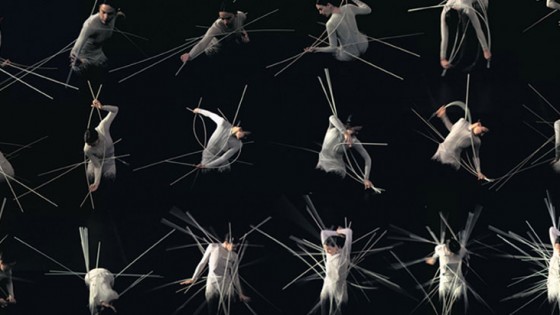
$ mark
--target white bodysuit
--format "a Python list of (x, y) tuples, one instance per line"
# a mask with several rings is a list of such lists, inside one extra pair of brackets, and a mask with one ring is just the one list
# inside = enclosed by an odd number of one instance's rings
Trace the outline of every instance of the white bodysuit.
[(85, 143), (83, 150), (88, 160), (87, 171), (88, 178), (93, 178), (93, 184), (99, 185), (101, 177), (114, 178), (116, 175), (116, 168), (114, 154), (114, 145), (110, 133), (110, 127), (118, 112), (118, 106), (104, 105), (100, 108), (110, 113), (103, 119), (95, 129), (98, 132), (99, 140), (97, 144), (93, 146)]
[(119, 298), (119, 294), (112, 289), (114, 282), (114, 276), (107, 269), (101, 268), (95, 268), (88, 272), (85, 277), (85, 282), (89, 289), (89, 307), (92, 315), (98, 314), (98, 310), (102, 305), (101, 303), (109, 304), (113, 301)]
[(4, 174), (8, 177), (13, 177), (14, 175), (14, 170), (11, 164), (10, 163), (2, 153), (1, 151), (0, 153), (0, 182), (4, 182), (7, 178), (2, 174)]
[(555, 161), (552, 165), (555, 171), (560, 173), (560, 120), (556, 120), (554, 124), (555, 140)]
[(366, 4), (358, 0), (351, 0), (357, 5), (344, 5), (339, 7), (341, 13), (333, 13), (326, 24), (326, 29), (328, 34), (329, 46), (325, 47), (319, 47), (314, 50), (317, 52), (322, 52), (333, 53), (338, 60), (343, 61), (349, 61), (362, 54), (368, 49), (368, 40), (367, 36), (359, 32), (356, 21), (355, 15), (362, 15), (371, 13), (371, 8)]
[(433, 258), (439, 258), (439, 295), (440, 299), (452, 298), (455, 300), (466, 294), (466, 287), (464, 278), (462, 272), (462, 267), (463, 259), (466, 254), (466, 250), (461, 246), (459, 254), (455, 254), (448, 250), (446, 244), (440, 244), (435, 247)]
[(214, 121), (216, 124), (216, 129), (212, 134), (208, 142), (206, 147), (203, 151), (201, 164), (207, 169), (217, 169), (220, 171), (225, 171), (230, 169), (230, 163), (229, 159), (242, 149), (242, 141), (236, 138), (232, 133), (232, 126), (228, 121), (214, 113), (200, 108), (198, 113), (207, 117)]
[[(332, 172), (338, 174), (344, 178), (346, 174), (346, 164), (344, 160), (345, 151), (350, 147), (344, 143), (344, 133), (347, 129), (336, 116), (333, 115), (329, 117), (329, 126), (326, 133), (319, 156), (319, 160), (316, 168), (320, 169), (326, 172)], [(364, 172), (364, 179), (369, 179), (369, 177), (371, 166), (371, 158), (359, 140), (354, 136), (352, 136), (352, 148), (356, 149), (365, 161)]]
[(447, 164), (452, 166), (456, 169), (459, 169), (461, 164), (461, 155), (462, 151), (474, 145), (474, 152), (475, 156), (473, 158), (475, 166), (477, 172), (480, 173), (480, 167), (479, 150), (481, 143), (480, 137), (473, 134), (470, 128), (471, 124), (463, 118), (459, 119), (455, 124), (451, 124), (447, 116), (443, 116), (442, 119), (445, 125), (450, 132), (445, 138), (443, 142), (439, 144), (438, 148), (432, 159), (439, 161), (443, 164)]
[(441, 27), (440, 59), (447, 59), (447, 53), (449, 33), (446, 17), (447, 12), (452, 9), (463, 13), (467, 15), (476, 33), (479, 42), (482, 49), (485, 50), (489, 49), (488, 42), (482, 28), (476, 11), (472, 5), (477, 2), (486, 9), (488, 6), (488, 0), (448, 0), (442, 11), (440, 19)]
[(547, 281), (547, 285), (548, 301), (551, 303), (555, 303), (560, 301), (560, 254), (554, 248), (557, 239), (560, 235), (560, 231), (554, 227), (550, 227), (549, 234), (552, 247), (553, 245), (553, 253), (549, 262), (548, 276)]
[(208, 265), (208, 274), (206, 282), (205, 296), (207, 301), (216, 296), (224, 298), (242, 294), (243, 292), (240, 284), (238, 272), (238, 257), (237, 253), (227, 250), (222, 244), (216, 243), (211, 243), (208, 246), (192, 277), (192, 281), (197, 281), (200, 277), (206, 265)]
[[(340, 248), (338, 253), (333, 255), (325, 254), (325, 276), (320, 296), (321, 301), (329, 300), (331, 306), (331, 310), (340, 309), (340, 306), (348, 300), (346, 280), (349, 272), (351, 262), (352, 230), (348, 228), (344, 228), (341, 232), (345, 237), (344, 247)], [(328, 230), (321, 230), (321, 243), (325, 244), (326, 239), (331, 236), (335, 236), (339, 235), (336, 231)]]

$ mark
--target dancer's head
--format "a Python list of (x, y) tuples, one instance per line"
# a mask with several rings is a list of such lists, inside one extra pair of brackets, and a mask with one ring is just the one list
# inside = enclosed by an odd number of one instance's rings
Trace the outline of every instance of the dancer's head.
[(222, 244), (225, 249), (229, 251), (233, 251), (235, 247), (235, 243), (234, 245), (235, 240), (233, 236), (229, 233), (228, 233), (224, 236), (223, 241), (223, 243)]
[(352, 123), (352, 115), (349, 115), (345, 123), (345, 127), (349, 134), (357, 134), (362, 128), (362, 126), (354, 126)]
[(116, 17), (119, 10), (119, 7), (117, 3), (117, 0), (101, 0), (99, 6), (99, 17), (103, 25), (104, 24), (108, 24)]
[(553, 247), (555, 251), (560, 252), (560, 237), (559, 235), (556, 239)]
[(482, 125), (480, 121), (477, 122), (471, 125), (471, 129), (473, 134), (478, 136), (482, 136), (490, 130), (486, 127)]
[(222, 22), (225, 26), (228, 26), (233, 25), (233, 21), (234, 21), (237, 15), (238, 10), (237, 9), (237, 5), (231, 0), (226, 0), (221, 3), (219, 10), (219, 17)]
[(326, 238), (323, 244), (323, 248), (326, 253), (330, 255), (334, 255), (338, 253), (340, 249), (344, 247), (345, 237), (341, 235), (334, 235), (327, 238)]
[(84, 142), (91, 146), (95, 146), (98, 143), (99, 137), (98, 131), (94, 129), (96, 128), (89, 128), (85, 131), (84, 136)]
[(319, 14), (329, 17), (333, 13), (333, 9), (337, 8), (337, 6), (331, 2), (333, 0), (317, 0), (316, 3), (316, 7), (319, 12)]
[(248, 131), (243, 130), (240, 126), (233, 126), (231, 130), (231, 134), (237, 138), (239, 140), (243, 139), (245, 137), (251, 133)]
[(461, 247), (460, 243), (457, 240), (453, 239), (449, 239), (446, 241), (446, 245), (449, 251), (454, 254), (459, 254)]

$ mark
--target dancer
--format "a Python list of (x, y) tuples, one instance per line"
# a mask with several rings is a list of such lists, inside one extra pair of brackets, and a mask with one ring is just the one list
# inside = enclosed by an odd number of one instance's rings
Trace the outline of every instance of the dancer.
[(553, 253), (550, 258), (548, 272), (547, 285), (548, 301), (551, 303), (556, 303), (560, 302), (560, 231), (556, 227), (552, 226), (549, 230), (550, 241), (553, 248)]
[(11, 304), (15, 304), (16, 302), (13, 285), (12, 276), (12, 265), (5, 262), (0, 254), (0, 307), (4, 308)]
[(117, 15), (123, 15), (119, 10), (116, 0), (101, 0), (99, 6), (99, 12), (89, 17), (84, 23), (80, 33), (70, 53), (71, 67), (73, 71), (86, 77), (90, 77), (104, 73), (107, 68), (107, 58), (103, 51), (103, 46), (106, 41), (111, 38), (114, 29)]
[(352, 230), (349, 228), (343, 228), (339, 227), (336, 231), (326, 230), (321, 230), (321, 241), (325, 254), (325, 275), (323, 285), (320, 296), (321, 310), (321, 315), (337, 315), (342, 314), (341, 309), (342, 305), (347, 302), (348, 298), (347, 291), (347, 278), (350, 268), (351, 260)]
[(102, 268), (95, 268), (86, 273), (84, 280), (89, 290), (89, 306), (91, 314), (94, 315), (98, 314), (106, 308), (111, 308), (116, 314), (116, 309), (112, 306), (112, 302), (118, 299), (119, 297), (118, 293), (113, 290), (114, 281), (114, 277), (112, 273), (106, 269)]
[(452, 124), (446, 113), (446, 107), (442, 106), (436, 111), (436, 116), (442, 120), (449, 132), (442, 143), (440, 143), (436, 152), (432, 158), (444, 164), (448, 164), (458, 170), (461, 165), (461, 153), (466, 149), (472, 146), (474, 155), (473, 159), (478, 179), (485, 181), (486, 177), (481, 171), (479, 155), (479, 149), (481, 145), (481, 136), (488, 132), (488, 128), (484, 127), (479, 121), (472, 124), (464, 118), (460, 118), (456, 123)]
[(118, 106), (103, 105), (95, 98), (91, 106), (99, 110), (104, 110), (109, 112), (107, 116), (101, 121), (97, 127), (87, 129), (84, 135), (85, 146), (83, 150), (85, 155), (88, 160), (86, 173), (88, 177), (88, 184), (93, 180), (93, 183), (89, 185), (89, 190), (92, 192), (96, 191), (99, 186), (102, 177), (110, 178), (114, 179), (116, 175), (116, 169), (114, 153), (114, 145), (110, 133), (110, 127), (118, 112)]
[(557, 2), (553, 0), (547, 0), (546, 2), (546, 6), (552, 9), (559, 10), (560, 8), (560, 4)]
[(231, 162), (228, 160), (241, 150), (243, 144), (241, 140), (249, 133), (238, 126), (234, 126), (225, 119), (210, 111), (198, 108), (194, 108), (193, 113), (198, 114), (208, 117), (216, 123), (216, 129), (212, 134), (205, 149), (203, 150), (201, 162), (195, 166), (200, 169), (212, 169), (216, 168), (221, 172), (225, 171), (230, 169)]
[(482, 13), (483, 17), (483, 21), (487, 26), (488, 22), (484, 20), (487, 17), (485, 13), (488, 6), (488, 0), (447, 0), (447, 1), (441, 12), (441, 32), (440, 55), (440, 64), (445, 70), (452, 66), (451, 61), (449, 61), (447, 55), (449, 31), (446, 19), (451, 9), (452, 9), (458, 12), (461, 17), (462, 13), (468, 17), (475, 31), (485, 59), (490, 60), (492, 56), (488, 41), (482, 29), (479, 19), (479, 13), (475, 8), (475, 6), (479, 6)]
[(4, 153), (0, 152), (0, 183), (3, 182), (7, 181), (9, 177), (13, 178), (14, 176), (14, 170), (11, 164), (3, 154)]
[(551, 163), (553, 168), (556, 172), (560, 173), (560, 119), (554, 122), (555, 142), (555, 157)]
[(319, 156), (319, 160), (316, 168), (328, 172), (332, 172), (344, 177), (346, 176), (346, 164), (344, 160), (344, 156), (348, 148), (355, 148), (364, 160), (365, 164), (364, 168), (362, 181), (365, 189), (374, 187), (369, 177), (371, 166), (371, 158), (361, 143), (355, 135), (361, 128), (360, 126), (351, 127), (349, 119), (345, 126), (336, 116), (332, 115), (329, 118), (329, 126), (326, 133)]
[(466, 288), (464, 284), (465, 282), (462, 271), (462, 264), (466, 254), (465, 248), (455, 239), (449, 239), (443, 244), (438, 244), (435, 248), (433, 256), (426, 259), (426, 263), (433, 266), (439, 259), (439, 294), (440, 300), (449, 299), (456, 300), (466, 295)]
[(221, 5), (219, 11), (219, 17), (207, 31), (203, 38), (187, 53), (182, 54), (180, 58), (183, 63), (193, 60), (203, 52), (207, 55), (213, 55), (221, 51), (226, 44), (232, 44), (249, 43), (250, 39), (243, 26), (246, 20), (246, 14), (238, 10), (234, 0), (225, 0)]
[(183, 280), (180, 285), (190, 285), (196, 282), (200, 277), (207, 264), (208, 268), (208, 275), (206, 281), (205, 296), (208, 306), (208, 315), (217, 315), (220, 310), (228, 309), (222, 304), (227, 300), (237, 295), (240, 301), (245, 303), (250, 301), (250, 298), (244, 294), (239, 280), (238, 269), (238, 256), (234, 249), (235, 245), (232, 238), (227, 234), (222, 243), (210, 243), (205, 252), (202, 259), (197, 266), (191, 279)]
[(307, 52), (313, 52), (332, 53), (338, 61), (350, 61), (366, 52), (368, 46), (368, 41), (367, 36), (359, 32), (356, 21), (356, 15), (363, 15), (371, 13), (371, 8), (366, 4), (359, 0), (351, 0), (356, 5), (347, 4), (339, 7), (331, 2), (334, 0), (317, 0), (316, 7), (320, 14), (329, 18), (326, 24), (326, 29), (328, 37), (329, 46), (323, 47), (308, 47), (304, 49)]

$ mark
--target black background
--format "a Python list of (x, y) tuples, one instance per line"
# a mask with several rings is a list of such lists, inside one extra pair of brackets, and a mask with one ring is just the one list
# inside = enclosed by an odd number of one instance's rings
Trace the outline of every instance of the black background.
[[(359, 61), (340, 63), (327, 54), (307, 54), (279, 76), (265, 66), (297, 54), (314, 41), (307, 34), (320, 35), (325, 18), (317, 14), (313, 1), (289, 0), (240, 0), (240, 8), (249, 13), (249, 21), (273, 10), (281, 10), (246, 29), (294, 28), (291, 33), (269, 32), (250, 33), (251, 43), (237, 55), (197, 58), (174, 77), (180, 63), (177, 56), (121, 84), (116, 82), (133, 71), (112, 73), (101, 91), (100, 102), (121, 107), (111, 130), (114, 139), (123, 139), (116, 147), (117, 154), (129, 154), (127, 166), (119, 163), (116, 182), (104, 182), (94, 195), (95, 209), (88, 203), (79, 208), (87, 190), (82, 167), (39, 191), (60, 205), (56, 208), (33, 196), (21, 198), (25, 213), (21, 213), (5, 186), (2, 191), (9, 199), (0, 225), (2, 232), (25, 240), (74, 270), (84, 271), (77, 226), (89, 226), (92, 249), (98, 240), (102, 242), (101, 266), (117, 273), (170, 229), (159, 222), (173, 205), (191, 213), (201, 224), (224, 234), (230, 221), (238, 236), (268, 216), (274, 217), (263, 229), (291, 245), (289, 234), (318, 242), (318, 233), (304, 210), (303, 194), (310, 194), (325, 223), (337, 227), (348, 217), (357, 237), (379, 226), (395, 236), (390, 224), (427, 236), (425, 225), (438, 230), (440, 212), (445, 213), (454, 229), (460, 229), (476, 204), (485, 207), (473, 234), (487, 244), (500, 244), (486, 226), (490, 225), (524, 234), (527, 219), (545, 241), (550, 223), (543, 200), (548, 189), (554, 202), (559, 204), (558, 178), (546, 164), (517, 175), (497, 192), (464, 171), (457, 171), (429, 160), (437, 145), (416, 132), (428, 129), (410, 110), (414, 108), (426, 118), (444, 103), (465, 99), (466, 72), (455, 68), (442, 79), (439, 64), (439, 9), (407, 13), (408, 8), (435, 5), (433, 1), (368, 1), (373, 13), (357, 17), (360, 30), (376, 38), (420, 32), (424, 35), (395, 39), (391, 43), (421, 54), (419, 59), (373, 42), (363, 58), (405, 78), (399, 81)], [(551, 122), (559, 116), (528, 87), (530, 83), (555, 105), (560, 104), (557, 92), (559, 65), (557, 59), (560, 31), (556, 14), (524, 34), (522, 30), (549, 12), (543, 1), (493, 1), (489, 9), (493, 59), (489, 70), (481, 60), (471, 73), (469, 103), (473, 116), (490, 128), (481, 148), (482, 171), (489, 177), (500, 177), (544, 142), (544, 138), (523, 123), (536, 126), (550, 137), (552, 129), (540, 124), (521, 104), (525, 104)], [(49, 179), (36, 174), (82, 161), (83, 133), (89, 117), (91, 97), (85, 83), (75, 75), (70, 82), (80, 87), (79, 93), (29, 76), (25, 80), (56, 98), (52, 101), (17, 83), (0, 93), (0, 132), (2, 141), (25, 144), (43, 136), (49, 137), (11, 160), (19, 179), (34, 187)], [(112, 69), (180, 45), (187, 38), (203, 35), (204, 30), (194, 25), (209, 25), (216, 18), (218, 1), (140, 1), (122, 1), (127, 18), (117, 22), (119, 29), (147, 37), (150, 41), (134, 40), (143, 53), (118, 33), (104, 46)], [(90, 1), (58, 1), (2, 0), (0, 7), (2, 38), (1, 57), (29, 65), (54, 53), (76, 38), (93, 5)], [(249, 87), (239, 114), (244, 127), (253, 132), (239, 159), (255, 165), (235, 164), (230, 173), (192, 175), (175, 185), (168, 185), (192, 168), (166, 164), (133, 173), (135, 167), (200, 149), (192, 134), (192, 115), (185, 107), (195, 107), (202, 96), (202, 108), (221, 111), (232, 118), (245, 85)], [(367, 147), (373, 162), (371, 180), (387, 191), (379, 196), (364, 191), (360, 183), (315, 171), (316, 154), (275, 144), (282, 143), (318, 150), (326, 129), (329, 109), (317, 79), (329, 67), (340, 118), (351, 114), (364, 128), (358, 137), (364, 142), (387, 142), (388, 147)], [(265, 247), (249, 249), (244, 262), (250, 263), (240, 274), (280, 310), (274, 309), (250, 289), (251, 305), (260, 314), (305, 314), (318, 299), (321, 281), (299, 284), (282, 291), (281, 287), (305, 270), (305, 265), (263, 236), (252, 233), (251, 242)], [(18, 262), (15, 268), (17, 305), (9, 307), (10, 314), (87, 314), (87, 288), (77, 277), (46, 277), (44, 271), (60, 268), (12, 239), (2, 245), (7, 258)], [(191, 296), (174, 293), (178, 286), (150, 289), (191, 275), (201, 255), (196, 249), (165, 251), (166, 247), (193, 242), (188, 237), (177, 232), (127, 271), (140, 274), (152, 270), (166, 279), (146, 280), (115, 302), (120, 314), (170, 314)], [(497, 315), (509, 313), (528, 300), (500, 302), (524, 286), (506, 288), (513, 277), (533, 273), (530, 264), (497, 257), (491, 250), (482, 250), (470, 263), (481, 279), (470, 273), (468, 279)], [(367, 292), (369, 303), (358, 290), (351, 290), (347, 314), (409, 314), (419, 302), (383, 287)], [(388, 253), (370, 256), (362, 266), (389, 276), (411, 295), (422, 299), (411, 278), (404, 272), (389, 268), (396, 260)], [(425, 243), (404, 243), (393, 250), (404, 261), (429, 255), (433, 248)], [(61, 54), (48, 64), (59, 69), (42, 72), (63, 82), (67, 77), (68, 54)], [(435, 273), (437, 268), (420, 265), (410, 269), (424, 283)], [(551, 312), (543, 296), (520, 313)], [(490, 311), (470, 297), (469, 313), (481, 315)], [(203, 300), (202, 294), (185, 307), (183, 314), (192, 314)], [(115, 289), (122, 292), (133, 280), (118, 278)], [(432, 313), (424, 303), (415, 314)], [(1, 145), (2, 152), (9, 153), (14, 147)], [(380, 245), (396, 243), (384, 237)], [(198, 163), (196, 154), (186, 162)], [(241, 306), (234, 314), (246, 313)]]

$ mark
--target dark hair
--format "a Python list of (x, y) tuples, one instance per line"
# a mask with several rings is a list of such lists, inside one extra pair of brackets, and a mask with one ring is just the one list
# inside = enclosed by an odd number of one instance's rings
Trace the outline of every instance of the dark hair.
[(352, 123), (352, 114), (350, 114), (347, 118), (345, 124), (345, 128), (347, 129), (351, 129), (356, 135), (362, 128), (362, 126), (354, 126)]
[(235, 2), (236, 1), (229, 0), (225, 0), (220, 4), (219, 11), (220, 12), (226, 12), (234, 14), (234, 15), (237, 14), (238, 10), (237, 6)]
[(85, 131), (84, 136), (84, 140), (87, 144), (91, 145), (96, 142), (99, 138), (99, 136), (97, 130), (94, 129), (96, 128), (89, 128)]
[(102, 0), (100, 1), (99, 2), (99, 6), (103, 5), (103, 4), (111, 6), (111, 7), (117, 11), (121, 8), (120, 7), (117, 0)]
[(557, 236), (556, 241), (555, 239), (555, 244), (556, 244), (560, 243), (560, 236)]
[(461, 246), (459, 242), (457, 240), (453, 239), (448, 239), (446, 242), (446, 244), (448, 248), (452, 253), (457, 254), (458, 254), (461, 248)]
[(234, 243), (235, 239), (232, 234), (230, 234), (229, 232), (225, 234), (223, 238), (223, 241), (226, 242), (230, 243)]
[(332, 235), (334, 236), (330, 236), (326, 239), (325, 240), (323, 245), (326, 245), (330, 247), (334, 247), (343, 248), (344, 246), (345, 241), (345, 237), (341, 235)]
[(330, 3), (331, 5), (335, 5), (329, 0), (317, 0), (316, 3), (317, 5), (321, 5), (325, 6), (329, 4)]

